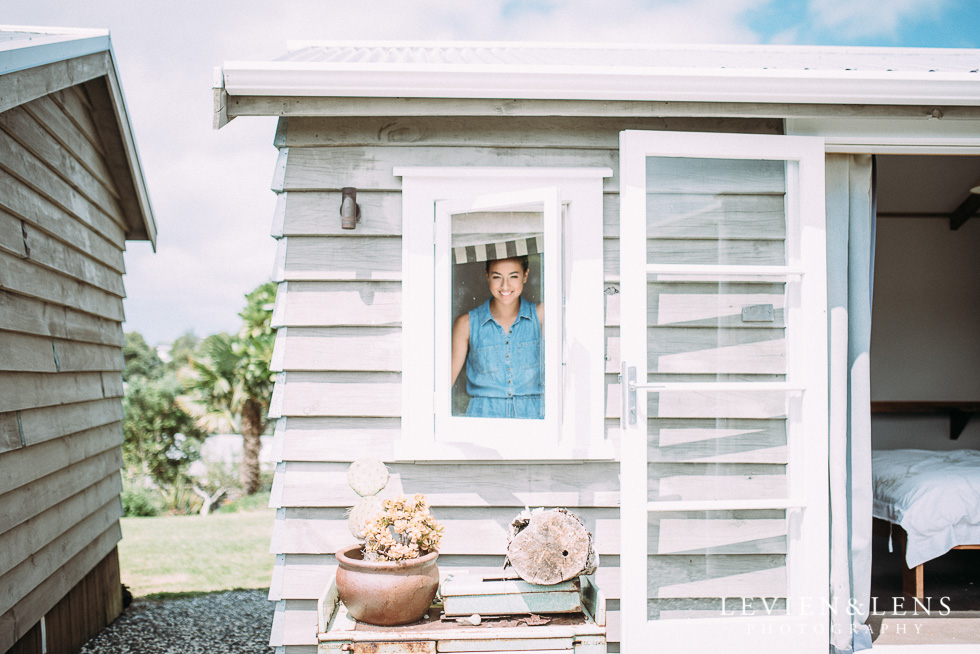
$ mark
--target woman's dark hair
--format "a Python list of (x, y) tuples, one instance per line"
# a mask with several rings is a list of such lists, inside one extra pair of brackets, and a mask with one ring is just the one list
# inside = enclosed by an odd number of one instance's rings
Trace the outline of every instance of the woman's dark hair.
[(486, 261), (485, 268), (486, 273), (489, 273), (491, 263), (498, 261), (514, 260), (519, 262), (522, 266), (523, 272), (527, 272), (529, 269), (529, 261), (528, 256), (524, 255), (521, 256), (509, 257), (505, 259), (489, 259)]

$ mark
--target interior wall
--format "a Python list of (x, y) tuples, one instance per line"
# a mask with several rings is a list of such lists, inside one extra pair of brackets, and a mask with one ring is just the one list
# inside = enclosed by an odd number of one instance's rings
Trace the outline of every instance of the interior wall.
[[(980, 218), (973, 218), (956, 231), (951, 231), (946, 219), (890, 218), (878, 219), (877, 228), (871, 354), (872, 401), (980, 401)], [(942, 450), (980, 447), (980, 419), (974, 419), (956, 441), (949, 439), (949, 421), (941, 416), (873, 416), (872, 444), (877, 449), (917, 448)]]

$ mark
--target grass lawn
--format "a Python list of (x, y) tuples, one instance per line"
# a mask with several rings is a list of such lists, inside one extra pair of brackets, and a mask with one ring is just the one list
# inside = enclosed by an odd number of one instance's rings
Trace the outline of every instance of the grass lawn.
[(206, 516), (173, 516), (126, 518), (121, 519), (123, 538), (119, 545), (122, 582), (129, 587), (134, 596), (162, 597), (177, 594), (193, 594), (236, 589), (269, 588), (274, 557), (269, 551), (275, 510), (266, 508), (249, 508), (234, 512), (221, 512)]

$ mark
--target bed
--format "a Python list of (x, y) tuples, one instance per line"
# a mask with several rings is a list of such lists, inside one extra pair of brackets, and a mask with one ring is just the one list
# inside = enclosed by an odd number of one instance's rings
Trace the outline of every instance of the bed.
[(900, 527), (899, 536), (905, 552), (905, 569), (903, 575), (903, 592), (919, 599), (924, 597), (924, 564), (953, 549), (980, 549), (980, 450), (937, 451), (905, 449), (876, 451), (872, 455), (873, 495), (873, 516)]

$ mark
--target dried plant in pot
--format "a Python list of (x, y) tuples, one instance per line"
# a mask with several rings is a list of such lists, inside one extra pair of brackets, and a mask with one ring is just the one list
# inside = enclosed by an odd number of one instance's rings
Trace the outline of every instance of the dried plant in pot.
[(443, 528), (431, 514), (425, 496), (417, 493), (414, 497), (399, 496), (381, 501), (381, 510), (352, 528), (356, 536), (363, 537), (363, 543), (345, 548), (336, 553), (338, 564), (336, 579), (338, 594), (351, 616), (359, 621), (377, 625), (398, 625), (418, 621), (425, 615), (438, 589), (439, 575), (436, 561)]

